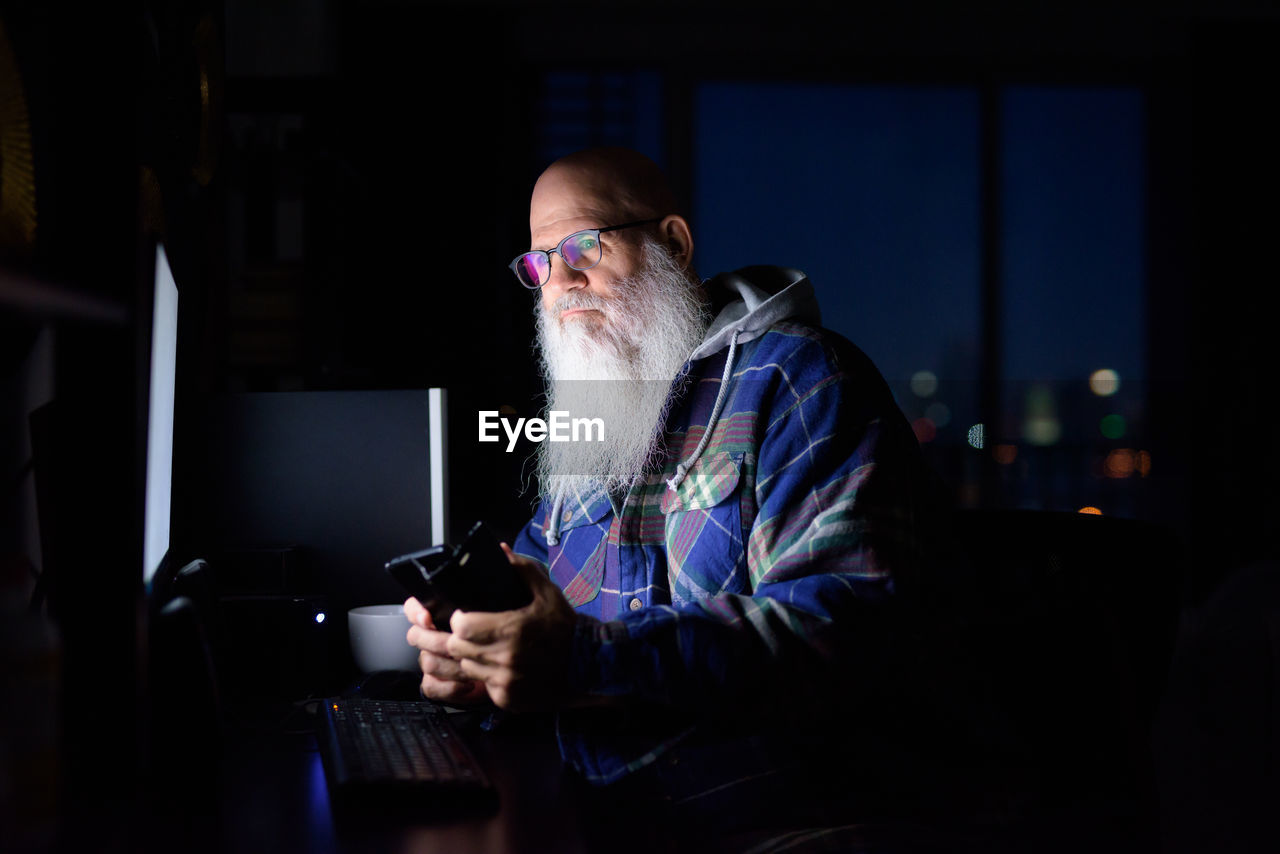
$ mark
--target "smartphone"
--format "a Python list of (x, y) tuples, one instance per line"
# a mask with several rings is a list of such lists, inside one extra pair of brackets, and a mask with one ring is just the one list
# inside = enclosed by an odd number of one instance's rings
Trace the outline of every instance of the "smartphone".
[(532, 601), (532, 593), (514, 566), (510, 564), (491, 529), (482, 522), (476, 522), (460, 546), (443, 544), (395, 558), (386, 564), (386, 571), (427, 608), (437, 629), (448, 631), (450, 617), (454, 610), (496, 612), (520, 608)]

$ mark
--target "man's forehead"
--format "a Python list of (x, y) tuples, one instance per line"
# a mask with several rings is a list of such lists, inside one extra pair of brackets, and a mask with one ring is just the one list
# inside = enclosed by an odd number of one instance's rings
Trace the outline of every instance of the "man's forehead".
[(618, 216), (623, 205), (620, 204), (621, 188), (607, 176), (596, 170), (561, 166), (550, 167), (537, 181), (530, 202), (530, 234), (576, 220), (591, 220), (591, 224), (603, 226), (613, 223), (604, 221)]
[(540, 205), (531, 205), (530, 214), (530, 228), (531, 234), (565, 225), (578, 225), (581, 220), (590, 220), (584, 227), (596, 226), (601, 227), (613, 224), (605, 221), (613, 216), (611, 209), (606, 205), (595, 199), (584, 198), (560, 200), (554, 204)]

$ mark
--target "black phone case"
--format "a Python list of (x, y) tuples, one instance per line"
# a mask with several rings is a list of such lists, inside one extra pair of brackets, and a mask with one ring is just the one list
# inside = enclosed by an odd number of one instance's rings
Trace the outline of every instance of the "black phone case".
[(437, 629), (447, 631), (453, 610), (498, 612), (520, 608), (532, 601), (532, 592), (502, 551), (497, 538), (485, 524), (477, 521), (461, 545), (454, 547), (446, 544), (395, 558), (385, 568), (404, 588), (427, 608)]

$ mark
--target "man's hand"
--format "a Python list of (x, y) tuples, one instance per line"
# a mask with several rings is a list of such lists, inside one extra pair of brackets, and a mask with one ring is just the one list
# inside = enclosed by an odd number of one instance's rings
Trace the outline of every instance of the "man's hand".
[[(451, 665), (457, 665), (456, 678), (477, 680), (499, 708), (515, 711), (525, 711), (558, 708), (568, 703), (566, 678), (575, 614), (560, 590), (534, 560), (513, 553), (506, 543), (502, 547), (510, 562), (525, 579), (533, 594), (533, 601), (521, 609), (503, 612), (455, 612), (450, 619), (451, 634), (445, 634), (444, 653)], [(447, 667), (440, 671), (449, 679), (454, 671)]]
[(404, 612), (412, 624), (407, 633), (408, 644), (419, 649), (419, 665), (423, 675), (421, 690), (424, 696), (436, 701), (453, 705), (468, 705), (479, 701), (485, 698), (485, 684), (463, 676), (458, 660), (450, 657), (447, 650), (450, 633), (436, 630), (429, 612), (416, 598), (410, 597), (404, 604)]

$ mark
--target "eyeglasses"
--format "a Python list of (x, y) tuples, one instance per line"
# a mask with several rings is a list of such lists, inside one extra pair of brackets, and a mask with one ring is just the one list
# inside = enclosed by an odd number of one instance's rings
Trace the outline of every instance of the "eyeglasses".
[(554, 249), (529, 251), (516, 257), (509, 266), (521, 284), (527, 289), (539, 289), (549, 280), (551, 269), (551, 254), (559, 254), (566, 265), (572, 269), (580, 271), (591, 269), (599, 263), (602, 257), (602, 249), (599, 239), (600, 234), (627, 228), (660, 222), (662, 218), (654, 218), (595, 229), (588, 229), (576, 232), (562, 239)]

